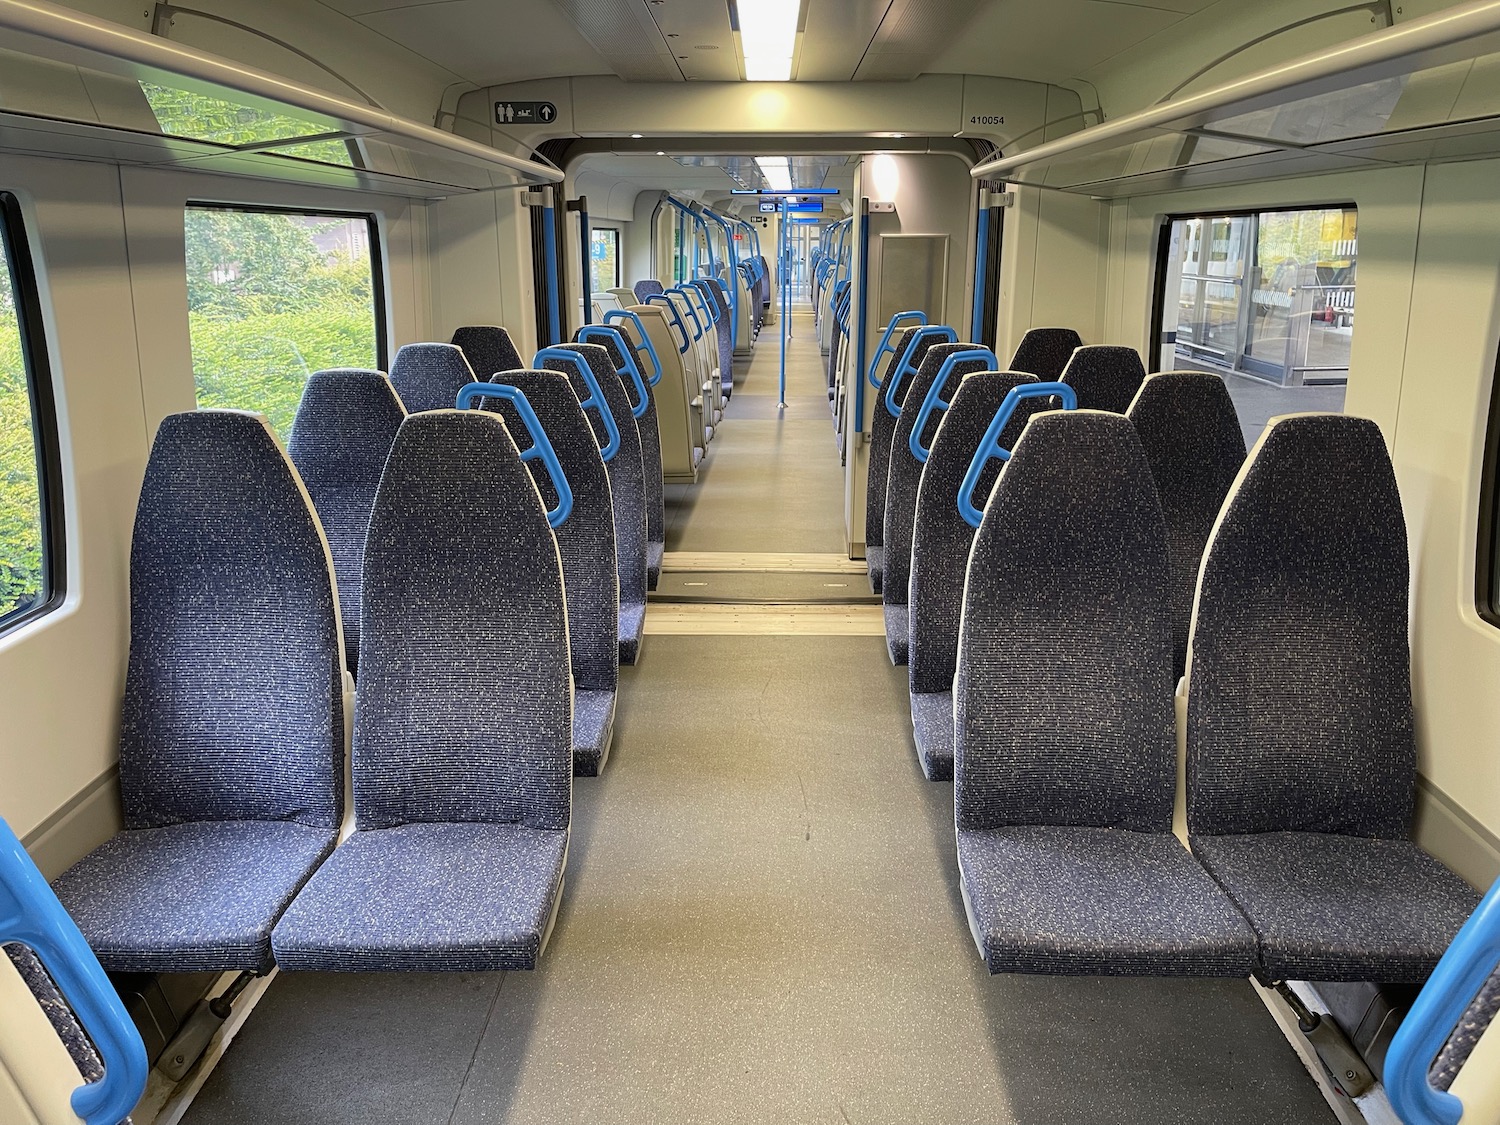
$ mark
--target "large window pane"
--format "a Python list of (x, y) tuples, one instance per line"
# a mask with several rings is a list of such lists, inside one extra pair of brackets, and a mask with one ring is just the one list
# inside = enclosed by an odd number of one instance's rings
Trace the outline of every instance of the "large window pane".
[[(321, 135), (327, 130), (318, 123), (194, 92), (141, 81), (141, 88), (164, 134), (236, 146), (275, 140)], [(344, 166), (354, 166), (350, 143), (341, 139), (325, 139), (308, 143), (269, 149), (265, 151)]]
[(1159, 306), (1157, 370), (1192, 369), (1221, 373), (1230, 389), (1248, 442), (1253, 442), (1271, 416), (1298, 411), (1342, 411), (1355, 315), (1355, 269), (1357, 261), (1357, 211), (1350, 206), (1239, 214), (1181, 216), (1170, 221)]
[(380, 316), (376, 301), (373, 224), (368, 216), (245, 210), (190, 206), (186, 215), (187, 277), (191, 342), (198, 406), (255, 410), (264, 413), (284, 439), (288, 434), (308, 374), (327, 367), (381, 367)]
[(30, 277), (23, 276), (21, 234), (14, 198), (0, 192), (0, 628), (47, 605), (54, 595), (51, 551), (60, 546), (48, 543), (49, 514), (46, 504), (46, 451), (53, 428), (50, 416), (50, 396), (43, 393), (35, 358), (28, 351), (28, 324), (35, 331), (35, 295)]
[(619, 231), (612, 228), (595, 228), (590, 231), (592, 275), (591, 287), (594, 292), (620, 287), (619, 250)]

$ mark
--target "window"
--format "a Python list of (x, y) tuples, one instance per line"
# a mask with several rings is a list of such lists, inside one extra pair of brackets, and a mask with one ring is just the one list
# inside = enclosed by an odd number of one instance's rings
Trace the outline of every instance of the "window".
[(1500, 359), (1498, 359), (1492, 384), (1491, 401), (1481, 482), (1476, 575), (1476, 607), (1481, 617), (1492, 625), (1500, 626)]
[(612, 228), (593, 228), (590, 233), (591, 242), (592, 290), (597, 292), (620, 287), (619, 230)]
[(186, 254), (190, 336), (198, 407), (251, 409), (265, 414), (282, 438), (288, 437), (306, 378), (314, 371), (335, 367), (384, 368), (383, 303), (377, 299), (378, 243), (370, 215), (241, 209), (190, 204), (186, 213)]
[[(191, 91), (162, 86), (142, 81), (139, 85), (164, 134), (235, 146), (308, 136), (324, 136), (328, 130), (316, 122), (280, 114)], [(335, 137), (308, 143), (269, 148), (264, 151), (350, 167), (355, 164), (350, 142)]]
[(0, 630), (46, 611), (61, 599), (63, 583), (60, 472), (50, 380), (46, 365), (35, 280), (15, 197), (0, 191)]
[(1155, 366), (1157, 370), (1207, 370), (1223, 375), (1234, 400), (1248, 444), (1254, 441), (1271, 417), (1295, 411), (1342, 411), (1354, 325), (1357, 252), (1357, 211), (1352, 205), (1311, 209), (1178, 216), (1164, 225), (1156, 303), (1159, 350)]

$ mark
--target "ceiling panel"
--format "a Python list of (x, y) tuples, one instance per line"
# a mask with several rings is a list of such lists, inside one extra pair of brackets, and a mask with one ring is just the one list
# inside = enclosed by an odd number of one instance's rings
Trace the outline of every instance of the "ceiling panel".
[(624, 3), (635, 3), (649, 15), (657, 32), (671, 54), (676, 68), (684, 79), (708, 81), (737, 81), (741, 76), (737, 49), (727, 2), (720, 0), (667, 0), (642, 4), (637, 0), (623, 0)]
[(555, 7), (564, 14), (620, 78), (636, 81), (680, 81), (684, 73), (671, 46), (663, 37), (654, 20), (657, 9), (680, 5), (683, 0), (666, 0), (650, 4), (633, 0), (551, 0)]
[(909, 80), (932, 70), (933, 60), (960, 37), (965, 27), (985, 6), (984, 0), (891, 0), (891, 4), (853, 77), (863, 80)]
[(809, 0), (805, 14), (805, 23), (797, 64), (797, 79), (803, 81), (851, 81), (890, 6), (890, 0)]

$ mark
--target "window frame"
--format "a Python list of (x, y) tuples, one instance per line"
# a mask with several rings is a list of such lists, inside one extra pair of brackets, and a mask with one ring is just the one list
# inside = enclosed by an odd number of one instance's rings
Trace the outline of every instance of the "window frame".
[(54, 385), (38, 280), (20, 200), (15, 194), (0, 188), (0, 236), (16, 302), (18, 328), (31, 408), (32, 437), (36, 463), (43, 566), (44, 597), (32, 606), (0, 617), (0, 638), (62, 606), (67, 596), (67, 544), (62, 462)]
[(368, 229), (370, 251), (371, 291), (376, 340), (376, 369), (388, 372), (390, 356), (388, 328), (389, 323), (387, 290), (379, 213), (310, 206), (306, 207), (269, 204), (236, 203), (188, 198), (184, 204), (184, 224), (190, 210), (205, 210), (249, 214), (278, 214), (326, 217), (330, 219), (363, 220)]
[[(614, 244), (614, 281), (612, 286), (605, 286), (604, 289), (617, 288), (622, 286), (622, 278), (623, 272), (621, 260), (621, 247), (622, 241), (620, 228), (608, 226), (591, 226), (590, 231), (591, 241), (595, 234), (609, 233)], [(590, 260), (592, 265), (592, 245), (590, 251)], [(590, 277), (591, 283), (595, 278)]]
[(1478, 511), (1474, 585), (1475, 607), (1479, 617), (1489, 625), (1500, 627), (1500, 582), (1496, 581), (1495, 566), (1500, 560), (1500, 545), (1495, 541), (1500, 528), (1500, 352), (1497, 352), (1483, 450)]

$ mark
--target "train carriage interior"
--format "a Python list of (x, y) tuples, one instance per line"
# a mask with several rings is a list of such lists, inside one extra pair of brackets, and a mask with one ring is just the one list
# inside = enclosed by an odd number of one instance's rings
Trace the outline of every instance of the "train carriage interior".
[(0, 0), (0, 1125), (547, 1125), (567, 1122), (1500, 1125), (1500, 0), (316, 0)]

